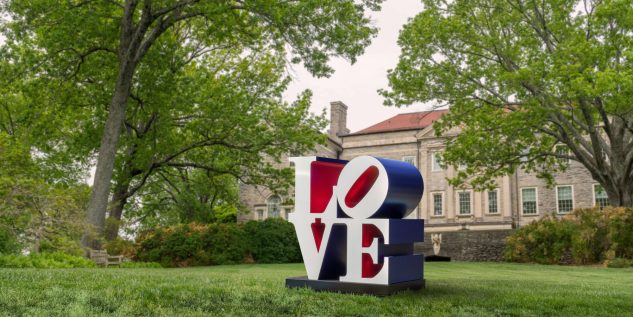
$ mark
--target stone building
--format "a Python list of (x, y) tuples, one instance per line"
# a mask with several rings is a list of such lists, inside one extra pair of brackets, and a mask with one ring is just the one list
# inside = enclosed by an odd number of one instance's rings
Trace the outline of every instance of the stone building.
[[(330, 126), (327, 144), (318, 148), (316, 152), (305, 154), (348, 160), (361, 155), (366, 155), (406, 161), (418, 167), (424, 179), (425, 187), (423, 197), (418, 207), (409, 217), (424, 219), (426, 232), (453, 232), (467, 230), (471, 232), (482, 231), (482, 239), (489, 239), (490, 231), (503, 231), (507, 234), (496, 235), (501, 239), (515, 228), (526, 224), (547, 214), (563, 215), (576, 208), (607, 204), (606, 194), (583, 166), (576, 162), (570, 162), (566, 172), (556, 175), (556, 186), (549, 187), (534, 175), (519, 170), (515, 174), (498, 178), (496, 189), (491, 191), (476, 191), (471, 188), (457, 188), (449, 185), (446, 179), (454, 176), (460, 167), (443, 167), (438, 156), (444, 148), (445, 138), (436, 136), (432, 127), (433, 122), (441, 117), (447, 110), (407, 113), (400, 114), (359, 131), (351, 133), (346, 126), (347, 106), (339, 101), (331, 103), (330, 116)], [(242, 201), (251, 212), (240, 216), (240, 220), (260, 220), (270, 217), (281, 217), (287, 220), (287, 214), (292, 211), (292, 197), (280, 197), (271, 194), (269, 189), (245, 186), (241, 187)], [(459, 132), (451, 130), (446, 136)], [(469, 236), (470, 243), (476, 244)]]

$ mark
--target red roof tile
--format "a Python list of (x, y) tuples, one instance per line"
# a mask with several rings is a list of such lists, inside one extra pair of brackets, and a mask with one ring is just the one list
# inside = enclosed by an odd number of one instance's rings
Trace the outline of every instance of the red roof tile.
[(409, 130), (423, 129), (429, 126), (443, 115), (449, 111), (447, 110), (436, 110), (432, 111), (428, 111), (409, 113), (400, 114), (364, 129), (353, 133), (350, 135), (371, 134), (369, 133), (387, 132)]

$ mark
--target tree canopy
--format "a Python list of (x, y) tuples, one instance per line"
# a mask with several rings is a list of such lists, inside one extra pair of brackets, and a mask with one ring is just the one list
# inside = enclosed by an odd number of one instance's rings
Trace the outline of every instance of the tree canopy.
[[(107, 210), (114, 223), (120, 220), (124, 207), (132, 196), (152, 192), (141, 190), (145, 185), (165, 182), (182, 171), (201, 170), (211, 179), (227, 175), (248, 183), (278, 182), (287, 177), (287, 171), (276, 171), (271, 164), (284, 152), (299, 152), (314, 146), (324, 121), (309, 114), (310, 93), (301, 94), (292, 105), (282, 101), (281, 94), (289, 81), (284, 71), (289, 62), (302, 63), (314, 76), (328, 76), (333, 70), (327, 63), (331, 56), (343, 57), (353, 62), (363, 51), (376, 31), (365, 14), (366, 10), (378, 10), (381, 0), (301, 1), (228, 0), (224, 1), (170, 0), (54, 1), (50, 0), (16, 1), (2, 3), (0, 14), (9, 17), (0, 28), (7, 41), (1, 48), (3, 59), (0, 69), (6, 89), (3, 94), (20, 100), (18, 113), (25, 113), (32, 134), (42, 133), (27, 144), (50, 161), (57, 171), (73, 173), (96, 160), (96, 171), (88, 207), (88, 221), (100, 236), (105, 231)], [(98, 240), (85, 235), (84, 244), (98, 248)], [(11, 126), (4, 125), (1, 129), (10, 130)], [(117, 224), (111, 229), (116, 236)]]
[(479, 188), (490, 186), (495, 177), (512, 173), (521, 168), (534, 172), (551, 183), (552, 173), (566, 168), (568, 159), (581, 163), (605, 189), (612, 205), (633, 206), (633, 106), (630, 101), (633, 94), (633, 8), (630, 1), (593, 1), (457, 0), (453, 1), (423, 1), (425, 9), (407, 24), (402, 31), (399, 40), (402, 51), (397, 67), (388, 73), (390, 89), (382, 91), (387, 104), (399, 106), (420, 102), (435, 102), (440, 106), (449, 105), (451, 110), (435, 127), (438, 135), (458, 127), (462, 131), (456, 137), (448, 138), (443, 158), (449, 164), (467, 164), (468, 168), (451, 181), (456, 184), (466, 181)]

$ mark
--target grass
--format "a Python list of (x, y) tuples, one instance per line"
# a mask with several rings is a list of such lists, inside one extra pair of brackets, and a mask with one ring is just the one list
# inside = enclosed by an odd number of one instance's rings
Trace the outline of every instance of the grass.
[(284, 277), (304, 275), (302, 264), (225, 266), (177, 269), (0, 269), (0, 316), (83, 316), (106, 315), (131, 316), (279, 316), (283, 315), (336, 316), (625, 316), (633, 316), (633, 269), (616, 269), (496, 263), (426, 263), (427, 288), (423, 291), (402, 293), (388, 297), (380, 298), (371, 296), (318, 293), (305, 289), (284, 289)]

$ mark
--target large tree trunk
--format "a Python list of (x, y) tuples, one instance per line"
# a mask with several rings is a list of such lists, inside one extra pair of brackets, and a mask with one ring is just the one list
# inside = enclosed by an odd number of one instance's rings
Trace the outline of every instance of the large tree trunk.
[(117, 184), (115, 187), (112, 199), (111, 207), (109, 212), (108, 219), (105, 230), (105, 239), (108, 241), (112, 241), (117, 238), (123, 211), (124, 208), (127, 203), (127, 199), (129, 187), (129, 182), (126, 178), (121, 184)]
[(629, 182), (624, 182), (621, 184), (613, 186), (605, 186), (603, 185), (607, 193), (609, 199), (609, 203), (611, 206), (626, 207), (633, 207), (633, 181)]
[(126, 116), (127, 104), (129, 97), (134, 69), (131, 63), (122, 63), (114, 93), (109, 109), (108, 117), (105, 125), (98, 156), (96, 170), (90, 200), (88, 205), (87, 216), (88, 223), (92, 227), (82, 236), (82, 245), (87, 248), (98, 249), (101, 247), (100, 240), (104, 232), (106, 211), (107, 209), (118, 142), (124, 120)]
[[(127, 204), (130, 192), (130, 184), (133, 178), (141, 172), (135, 173), (131, 171), (133, 163), (132, 164), (136, 151), (136, 145), (132, 143), (126, 151), (126, 157), (119, 180), (115, 186), (110, 206), (110, 210), (108, 214), (108, 219), (105, 230), (105, 239), (108, 241), (113, 241), (118, 237), (118, 233), (120, 226), (120, 222), (125, 205)], [(128, 129), (128, 136), (132, 137), (131, 129)]]

